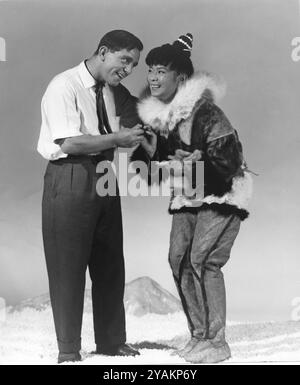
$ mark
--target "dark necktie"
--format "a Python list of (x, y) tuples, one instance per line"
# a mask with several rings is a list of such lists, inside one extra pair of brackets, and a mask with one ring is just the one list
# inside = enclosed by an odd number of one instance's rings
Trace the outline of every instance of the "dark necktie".
[[(96, 96), (96, 104), (98, 120), (98, 128), (101, 135), (104, 135), (112, 133), (108, 118), (103, 96), (103, 88), (104, 84), (99, 82), (96, 86), (95, 90)], [(101, 154), (105, 160), (113, 161), (114, 155), (114, 150), (113, 148), (111, 149), (105, 150), (101, 152)]]
[(107, 134), (112, 133), (108, 118), (104, 100), (103, 95), (103, 88), (104, 84), (102, 83), (98, 83), (95, 90), (96, 94), (96, 102), (97, 110), (98, 122), (98, 126), (99, 132), (103, 135)]

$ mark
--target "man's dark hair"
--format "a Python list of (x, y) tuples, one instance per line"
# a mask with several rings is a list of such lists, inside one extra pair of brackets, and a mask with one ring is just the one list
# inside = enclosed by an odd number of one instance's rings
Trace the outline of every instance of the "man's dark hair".
[(148, 54), (146, 58), (146, 64), (149, 66), (158, 65), (162, 65), (168, 67), (172, 70), (176, 71), (179, 74), (186, 74), (189, 78), (194, 74), (194, 68), (191, 59), (180, 49), (173, 45), (169, 44), (164, 44), (164, 45), (152, 49)]
[(118, 51), (125, 49), (129, 51), (136, 48), (140, 51), (144, 50), (143, 49), (143, 45), (139, 38), (127, 31), (123, 30), (114, 30), (105, 34), (100, 41), (95, 53), (98, 54), (99, 50), (101, 46), (106, 46), (109, 50), (113, 52)]

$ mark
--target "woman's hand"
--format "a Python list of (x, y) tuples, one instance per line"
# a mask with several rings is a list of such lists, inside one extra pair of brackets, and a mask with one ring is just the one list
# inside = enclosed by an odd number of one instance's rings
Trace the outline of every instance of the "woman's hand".
[(184, 157), (184, 161), (190, 161), (194, 162), (198, 161), (202, 159), (202, 151), (196, 149), (195, 151), (185, 158)]
[(195, 150), (193, 153), (185, 151), (181, 149), (177, 149), (174, 156), (168, 156), (169, 161), (170, 160), (189, 161), (195, 162), (196, 161), (201, 160), (202, 156), (202, 152), (199, 150)]
[(181, 161), (186, 160), (184, 159), (188, 157), (192, 154), (189, 152), (185, 151), (181, 149), (177, 149), (174, 156), (169, 155), (168, 158), (170, 160), (177, 160)]
[(114, 133), (116, 140), (116, 145), (119, 147), (128, 148), (133, 147), (142, 142), (144, 138), (144, 132), (141, 124), (137, 124), (132, 128), (121, 127), (120, 131), (116, 133)]

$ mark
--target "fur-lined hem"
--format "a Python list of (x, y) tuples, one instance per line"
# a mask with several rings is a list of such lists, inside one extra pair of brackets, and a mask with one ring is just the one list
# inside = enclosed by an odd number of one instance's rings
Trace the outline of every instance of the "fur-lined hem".
[(199, 207), (182, 207), (179, 209), (173, 209), (169, 208), (168, 210), (169, 214), (173, 215), (177, 213), (183, 213), (187, 212), (192, 213), (197, 213), (200, 211), (207, 210), (211, 210), (216, 211), (222, 215), (237, 215), (241, 220), (242, 221), (248, 218), (249, 217), (249, 213), (247, 210), (238, 208), (238, 207), (226, 204), (219, 204), (215, 203), (209, 204), (205, 203)]
[(219, 206), (224, 205), (235, 207), (238, 209), (247, 211), (247, 209), (252, 193), (253, 183), (251, 175), (245, 171), (243, 176), (238, 176), (233, 178), (232, 185), (230, 191), (221, 196), (212, 195), (208, 195), (204, 197), (197, 197), (189, 198), (183, 195), (179, 195), (175, 196), (171, 199), (170, 206), (171, 211), (175, 210), (176, 211), (182, 208), (196, 208), (205, 204), (210, 205), (210, 206), (215, 204)]
[(205, 196), (202, 203), (213, 204), (213, 203), (220, 204), (225, 204), (235, 206), (241, 209), (247, 209), (253, 192), (253, 180), (249, 172), (245, 171), (243, 176), (237, 176), (233, 178), (231, 190), (220, 197), (213, 195)]

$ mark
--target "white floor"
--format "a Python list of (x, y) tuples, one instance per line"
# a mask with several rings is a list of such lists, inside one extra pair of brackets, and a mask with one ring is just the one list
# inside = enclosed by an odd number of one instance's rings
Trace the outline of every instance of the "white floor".
[[(93, 356), (89, 353), (94, 349), (92, 319), (91, 313), (85, 313), (83, 322), (82, 345), (83, 364), (99, 365), (104, 364), (185, 364), (185, 360), (171, 355), (174, 348), (183, 346), (188, 338), (187, 327), (184, 315), (181, 313), (165, 316), (150, 314), (140, 318), (132, 316), (127, 316), (127, 330), (128, 342), (140, 350), (141, 355), (135, 358), (108, 357), (102, 356)], [(5, 322), (0, 324), (0, 364), (55, 364), (57, 353), (51, 311), (48, 307), (45, 311), (37, 311), (33, 309), (25, 309), (20, 312), (8, 314)], [(251, 362), (255, 363), (272, 362), (300, 362), (300, 323), (288, 322), (284, 323), (244, 324), (229, 324), (227, 331), (228, 340), (232, 350), (232, 358), (227, 363), (234, 363)]]

